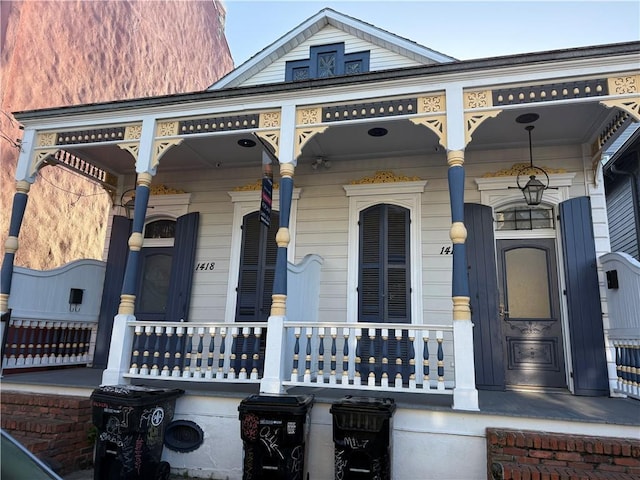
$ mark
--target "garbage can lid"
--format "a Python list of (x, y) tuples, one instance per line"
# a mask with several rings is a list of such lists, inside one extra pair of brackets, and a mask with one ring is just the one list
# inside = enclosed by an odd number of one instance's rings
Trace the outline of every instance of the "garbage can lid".
[(314, 399), (314, 395), (280, 395), (254, 394), (242, 400), (238, 408), (241, 412), (250, 410), (254, 411), (285, 412), (289, 413), (304, 412), (310, 407)]
[(396, 407), (395, 403), (393, 398), (382, 398), (358, 396), (351, 396), (349, 395), (332, 404), (329, 412), (339, 411), (343, 409), (348, 410), (353, 410), (375, 412), (394, 412)]
[(105, 396), (132, 399), (136, 399), (154, 397), (176, 397), (184, 393), (184, 390), (178, 389), (155, 388), (151, 387), (132, 385), (123, 384), (121, 385), (107, 385), (101, 386), (93, 391), (92, 396)]

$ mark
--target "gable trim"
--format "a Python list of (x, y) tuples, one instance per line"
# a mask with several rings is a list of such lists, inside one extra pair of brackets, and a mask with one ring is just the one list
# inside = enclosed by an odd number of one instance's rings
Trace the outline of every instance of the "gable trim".
[(227, 87), (236, 87), (311, 37), (326, 26), (330, 25), (352, 35), (393, 52), (424, 63), (443, 63), (456, 61), (456, 59), (427, 48), (409, 40), (386, 31), (372, 25), (342, 14), (331, 9), (325, 8), (259, 52), (237, 68), (210, 86), (207, 90), (215, 90)]

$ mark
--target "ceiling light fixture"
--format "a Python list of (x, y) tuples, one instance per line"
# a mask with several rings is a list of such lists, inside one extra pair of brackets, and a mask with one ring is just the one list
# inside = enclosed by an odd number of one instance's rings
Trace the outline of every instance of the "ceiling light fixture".
[(368, 135), (372, 136), (373, 137), (382, 137), (386, 135), (387, 135), (388, 131), (386, 128), (380, 127), (375, 127), (368, 130)]
[(237, 141), (238, 145), (239, 145), (246, 148), (251, 148), (255, 146), (256, 144), (256, 142), (255, 141), (250, 139), (243, 138)]

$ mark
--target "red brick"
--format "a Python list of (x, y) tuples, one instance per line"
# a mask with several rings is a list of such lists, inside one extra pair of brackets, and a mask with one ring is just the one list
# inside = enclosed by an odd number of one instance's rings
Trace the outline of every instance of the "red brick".
[(630, 467), (640, 467), (640, 459), (636, 459), (628, 457), (616, 457), (618, 458), (613, 458), (613, 463), (616, 465), (622, 465)]
[(522, 457), (517, 460), (521, 464), (536, 465), (540, 464), (540, 460), (536, 458), (528, 457)]
[(606, 464), (610, 463), (611, 457), (603, 455), (584, 455), (583, 458), (584, 461), (589, 463), (596, 464)]
[(547, 459), (553, 459), (554, 457), (554, 453), (553, 451), (543, 450), (529, 450), (529, 456), (534, 458)]
[(542, 463), (545, 465), (554, 467), (561, 466), (566, 466), (567, 462), (563, 461), (555, 460), (542, 460)]
[(621, 450), (620, 455), (625, 456), (631, 456), (631, 444), (627, 443), (623, 443), (621, 446)]
[(526, 449), (519, 448), (513, 447), (505, 447), (503, 453), (507, 455), (511, 455), (515, 457), (526, 457), (528, 452)]
[(555, 456), (556, 459), (559, 460), (575, 462), (583, 460), (582, 459), (582, 457), (579, 453), (575, 452), (557, 452)]
[(600, 464), (596, 469), (597, 471), (618, 472), (624, 472), (626, 469), (622, 466), (618, 466), (610, 464)]

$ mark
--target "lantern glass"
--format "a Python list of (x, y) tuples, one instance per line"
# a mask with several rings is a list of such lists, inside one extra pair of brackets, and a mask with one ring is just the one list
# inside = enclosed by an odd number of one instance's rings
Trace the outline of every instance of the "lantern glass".
[(539, 205), (541, 202), (544, 190), (545, 190), (545, 185), (536, 178), (535, 175), (531, 175), (530, 179), (527, 183), (522, 189), (525, 200), (528, 205)]

